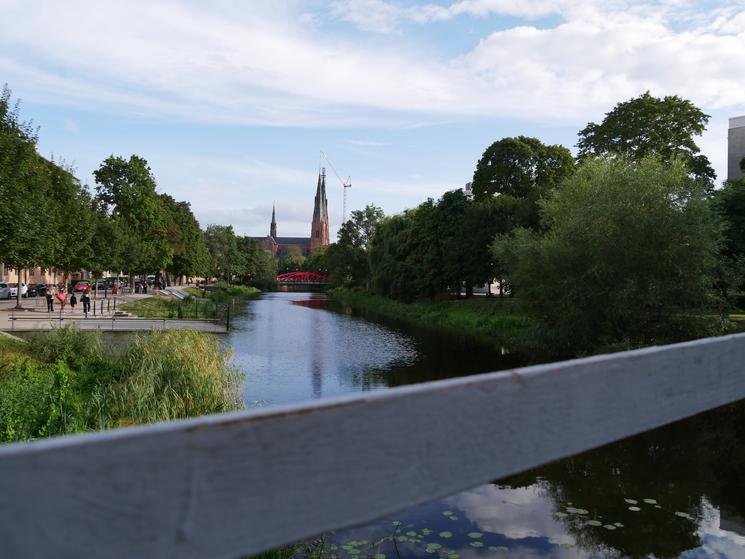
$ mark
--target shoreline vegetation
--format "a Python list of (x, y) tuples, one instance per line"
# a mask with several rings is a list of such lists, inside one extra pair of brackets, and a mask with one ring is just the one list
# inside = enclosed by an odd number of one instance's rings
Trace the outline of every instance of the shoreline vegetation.
[(221, 348), (213, 336), (189, 330), (158, 331), (136, 336), (122, 355), (112, 357), (106, 350), (99, 334), (68, 327), (32, 336), (25, 342), (0, 336), (0, 444), (179, 419), (243, 409), (241, 397), (243, 373), (229, 361), (229, 352)]
[[(380, 317), (434, 332), (457, 335), (491, 347), (495, 350), (519, 354), (525, 357), (527, 364), (537, 363), (545, 360), (570, 358), (635, 349), (650, 345), (661, 345), (698, 337), (681, 335), (679, 339), (669, 340), (662, 339), (650, 344), (630, 343), (606, 343), (597, 346), (591, 351), (571, 352), (565, 348), (553, 347), (547, 343), (539, 321), (527, 312), (519, 299), (499, 296), (485, 297), (455, 298), (439, 300), (423, 300), (405, 303), (359, 289), (333, 288), (326, 291), (331, 299), (365, 316)], [(720, 324), (719, 329), (711, 335), (741, 332), (744, 326), (733, 321), (722, 321), (718, 316), (707, 316), (698, 317), (703, 320)]]
[(157, 295), (121, 304), (119, 308), (139, 318), (190, 319), (215, 319), (219, 314), (218, 305), (226, 305), (236, 298), (252, 298), (257, 296), (262, 292), (255, 287), (239, 286), (232, 286), (211, 291), (188, 287), (182, 289), (187, 295), (186, 299), (180, 300), (171, 296)]
[(333, 288), (326, 291), (332, 299), (361, 313), (399, 321), (408, 325), (442, 333), (447, 333), (472, 339), (477, 342), (487, 345), (498, 351), (505, 350), (521, 353), (536, 349), (530, 341), (534, 324), (532, 320), (520, 311), (518, 301), (507, 297), (478, 297), (441, 300), (440, 301), (426, 300), (409, 303), (402, 302), (356, 289), (340, 288)]

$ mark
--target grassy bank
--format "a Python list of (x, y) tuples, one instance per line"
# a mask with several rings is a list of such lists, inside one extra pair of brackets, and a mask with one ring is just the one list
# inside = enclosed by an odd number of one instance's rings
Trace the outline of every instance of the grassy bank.
[(498, 348), (504, 347), (517, 351), (524, 351), (528, 349), (532, 323), (525, 315), (520, 313), (514, 300), (509, 299), (483, 298), (458, 299), (442, 301), (428, 301), (412, 303), (403, 303), (364, 292), (340, 288), (327, 291), (332, 298), (361, 312), (401, 321), (416, 327), (426, 328), (469, 337)]
[(141, 318), (178, 318), (178, 309), (180, 301), (172, 297), (167, 296), (155, 295), (155, 296), (120, 304), (119, 309)]
[(191, 331), (168, 331), (148, 333), (136, 337), (121, 357), (106, 356), (98, 333), (65, 328), (32, 337), (25, 343), (0, 337), (0, 442), (8, 442), (176, 419), (241, 409), (242, 374), (228, 360), (229, 356), (211, 336)]
[(240, 298), (250, 298), (255, 297), (261, 293), (260, 289), (250, 286), (218, 286), (220, 289), (212, 290), (206, 290), (194, 288), (186, 288), (183, 290), (193, 296), (207, 298), (216, 302), (228, 302), (233, 299)]

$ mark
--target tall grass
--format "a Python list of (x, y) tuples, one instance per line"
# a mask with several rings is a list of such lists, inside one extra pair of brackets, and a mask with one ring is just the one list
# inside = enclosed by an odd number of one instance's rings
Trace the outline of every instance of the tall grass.
[(220, 348), (214, 338), (196, 331), (183, 330), (155, 332), (135, 339), (124, 359), (123, 366), (130, 372), (119, 381), (110, 385), (104, 395), (109, 404), (108, 417), (116, 419), (119, 424), (146, 423), (231, 411), (241, 407), (242, 376), (238, 369), (229, 362), (229, 354)]
[(189, 331), (166, 331), (137, 335), (124, 355), (108, 356), (98, 334), (65, 328), (32, 337), (28, 343), (0, 341), (0, 442), (9, 442), (144, 423), (163, 421), (241, 409), (242, 374), (229, 360), (229, 356), (210, 335)]

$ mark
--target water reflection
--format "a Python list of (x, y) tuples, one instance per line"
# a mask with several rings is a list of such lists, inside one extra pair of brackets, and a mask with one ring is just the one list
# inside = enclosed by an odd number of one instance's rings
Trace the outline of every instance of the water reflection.
[(482, 486), (361, 529), (344, 531), (334, 536), (334, 543), (377, 539), (396, 522), (402, 522), (404, 539), (395, 550), (392, 540), (385, 540), (377, 547), (382, 554), (391, 553), (401, 557), (425, 557), (434, 554), (445, 559), (491, 555), (510, 557), (627, 557), (688, 558), (721, 557), (745, 559), (745, 428), (745, 403), (729, 406), (486, 486)]
[[(531, 558), (544, 557), (573, 558), (627, 557), (688, 558), (721, 557), (745, 559), (745, 403), (714, 411), (489, 485), (482, 486), (365, 526), (328, 535), (324, 544), (331, 559), (407, 559), (411, 558), (474, 559), (487, 556)], [(517, 356), (502, 356), (480, 348), (474, 349), (451, 337), (435, 336), (395, 325), (371, 322), (348, 312), (331, 312), (323, 294), (273, 293), (250, 304), (250, 313), (237, 320), (240, 329), (229, 336), (238, 361), (247, 371), (246, 401), (250, 405), (276, 404), (494, 370), (515, 365)]]
[(508, 367), (515, 362), (495, 352), (477, 351), (449, 337), (405, 333), (396, 325), (373, 322), (333, 307), (323, 293), (268, 293), (249, 304), (249, 311), (236, 319), (228, 340), (237, 362), (247, 373), (244, 401), (248, 407), (262, 406), (293, 402), (482, 372)]

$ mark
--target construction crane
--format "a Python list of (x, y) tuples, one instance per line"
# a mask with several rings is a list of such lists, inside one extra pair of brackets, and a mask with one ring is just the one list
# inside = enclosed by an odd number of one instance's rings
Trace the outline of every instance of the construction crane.
[(337, 178), (341, 183), (343, 187), (343, 203), (342, 222), (342, 226), (346, 220), (347, 190), (349, 188), (351, 188), (351, 176), (347, 177), (346, 181), (343, 180), (332, 163), (322, 149), (320, 152), (321, 156), (328, 164)]

